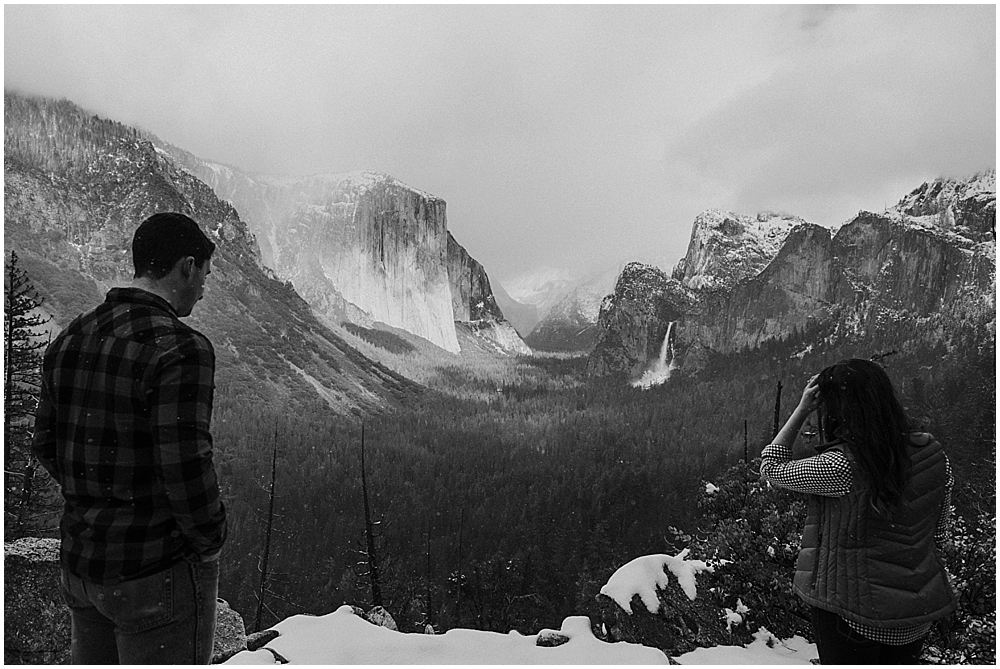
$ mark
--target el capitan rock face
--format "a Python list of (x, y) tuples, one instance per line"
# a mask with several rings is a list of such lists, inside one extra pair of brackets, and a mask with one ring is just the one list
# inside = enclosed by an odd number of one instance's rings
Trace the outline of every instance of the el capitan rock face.
[(445, 201), (382, 174), (370, 172), (302, 177), (281, 177), (250, 174), (231, 167), (207, 161), (167, 144), (160, 146), (238, 210), (260, 242), (263, 263), (291, 282), (307, 301), (334, 323), (345, 319), (365, 326), (377, 321), (411, 332), (449, 351), (460, 351), (453, 321), (489, 320), (499, 326), (504, 317), (494, 299), (485, 270), (448, 232)]
[[(602, 305), (598, 340), (588, 365), (591, 374), (633, 373), (656, 355), (670, 321), (677, 322), (676, 341), (682, 356), (692, 351), (728, 353), (794, 334), (824, 328), (846, 338), (887, 323), (905, 324), (910, 336), (941, 337), (961, 322), (982, 323), (995, 334), (995, 243), (992, 234), (995, 224), (995, 172), (989, 171), (964, 181), (942, 180), (921, 186), (884, 214), (862, 212), (836, 232), (790, 217), (741, 217), (728, 212), (707, 212), (697, 218), (687, 255), (670, 278), (656, 268), (634, 264), (626, 268), (614, 292)], [(746, 258), (740, 257), (740, 247), (746, 246)]]

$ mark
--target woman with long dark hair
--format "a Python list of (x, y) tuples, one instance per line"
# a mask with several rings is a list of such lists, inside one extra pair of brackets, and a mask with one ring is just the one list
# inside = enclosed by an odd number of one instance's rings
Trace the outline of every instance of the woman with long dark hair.
[[(794, 578), (794, 591), (811, 609), (817, 646), (822, 664), (916, 664), (931, 624), (955, 610), (957, 601), (934, 545), (947, 537), (950, 525), (951, 469), (942, 446), (930, 434), (913, 431), (886, 372), (875, 362), (851, 358), (830, 366), (809, 380), (792, 415), (762, 454), (761, 476), (772, 484), (809, 495), (808, 512)], [(810, 414), (817, 410), (821, 442), (809, 456), (792, 460), (792, 445)]]

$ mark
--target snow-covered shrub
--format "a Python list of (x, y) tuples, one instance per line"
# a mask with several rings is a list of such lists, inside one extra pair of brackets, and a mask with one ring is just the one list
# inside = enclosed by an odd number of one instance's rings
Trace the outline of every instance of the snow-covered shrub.
[(995, 512), (987, 511), (979, 514), (975, 523), (971, 525), (958, 515), (954, 519), (951, 539), (944, 548), (943, 557), (959, 599), (959, 608), (953, 616), (944, 621), (932, 631), (925, 646), (924, 659), (930, 662), (945, 664), (995, 664), (996, 648), (996, 542)]
[(620, 567), (610, 578), (596, 598), (595, 635), (606, 641), (635, 643), (659, 649), (669, 656), (681, 655), (697, 648), (737, 644), (744, 641), (743, 635), (736, 635), (726, 621), (726, 614), (706, 588), (713, 568), (700, 560), (687, 560), (688, 551), (684, 550), (675, 556), (659, 554), (639, 557)]
[(704, 580), (721, 611), (740, 611), (741, 624), (733, 624), (735, 618), (726, 612), (726, 624), (746, 642), (752, 641), (752, 633), (762, 626), (780, 638), (789, 638), (796, 634), (812, 639), (807, 608), (792, 591), (792, 581), (805, 515), (805, 498), (759, 481), (758, 460), (747, 465), (742, 463), (729, 469), (699, 502), (705, 513), (704, 529), (700, 536), (689, 538), (693, 556), (718, 565)]

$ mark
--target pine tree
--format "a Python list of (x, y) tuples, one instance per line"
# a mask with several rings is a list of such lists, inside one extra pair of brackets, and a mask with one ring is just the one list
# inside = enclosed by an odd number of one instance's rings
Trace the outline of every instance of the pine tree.
[(50, 320), (34, 313), (42, 302), (26, 272), (18, 266), (18, 255), (12, 251), (5, 269), (5, 304), (4, 423), (5, 535), (13, 537), (23, 536), (29, 516), (38, 465), (30, 451), (33, 421), (41, 382), (41, 349), (47, 345), (36, 330)]

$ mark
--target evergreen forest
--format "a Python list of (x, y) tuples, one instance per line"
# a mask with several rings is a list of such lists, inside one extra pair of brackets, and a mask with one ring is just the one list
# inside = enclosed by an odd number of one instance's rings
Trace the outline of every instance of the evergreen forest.
[[(483, 389), (428, 390), (401, 410), (363, 417), (336, 417), (320, 410), (292, 415), (278, 409), (219, 402), (213, 422), (217, 456), (231, 523), (220, 594), (250, 622), (261, 587), (261, 563), (267, 524), (272, 526), (261, 624), (266, 627), (294, 613), (324, 614), (345, 603), (367, 608), (381, 602), (405, 631), (459, 627), (532, 633), (593, 609), (595, 595), (617, 567), (642, 554), (680, 552), (688, 537), (713, 530), (700, 504), (707, 483), (724, 476), (734, 465), (750, 465), (793, 407), (806, 380), (815, 371), (842, 358), (879, 356), (900, 390), (910, 414), (946, 444), (957, 478), (954, 502), (958, 512), (976, 524), (995, 501), (995, 392), (992, 351), (927, 346), (903, 353), (873, 347), (887, 343), (885, 337), (860, 344), (812, 347), (808, 354), (792, 355), (803, 343), (789, 340), (715, 359), (697, 375), (676, 374), (667, 384), (642, 392), (620, 379), (586, 379), (586, 358), (535, 356), (496, 362), (494, 369), (452, 369), (455, 379), (501, 377), (506, 380), (485, 400)], [(374, 532), (381, 601), (373, 603), (361, 473), (362, 427), (364, 431), (366, 479)], [(754, 561), (760, 557), (748, 554), (735, 559)], [(268, 512), (273, 479), (273, 512)]]

